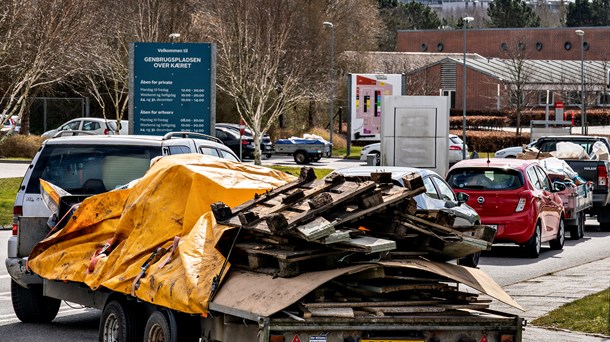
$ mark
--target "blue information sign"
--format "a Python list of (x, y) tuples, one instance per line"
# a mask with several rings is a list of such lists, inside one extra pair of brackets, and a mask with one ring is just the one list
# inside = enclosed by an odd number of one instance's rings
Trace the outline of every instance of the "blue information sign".
[(171, 131), (184, 131), (210, 134), (211, 122), (215, 120), (215, 45), (206, 43), (132, 43), (132, 53), (130, 99), (130, 134), (162, 135)]

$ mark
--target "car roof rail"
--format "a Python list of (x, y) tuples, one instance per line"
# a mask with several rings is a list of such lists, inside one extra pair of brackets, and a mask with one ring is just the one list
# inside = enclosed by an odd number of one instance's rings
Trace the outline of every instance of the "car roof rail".
[(219, 138), (209, 135), (201, 133), (189, 132), (170, 132), (168, 133), (167, 133), (163, 136), (163, 140), (168, 140), (174, 138), (197, 138), (204, 139), (223, 144), (221, 140)]
[(52, 136), (52, 138), (56, 138), (61, 137), (65, 135), (75, 136), (78, 135), (100, 135), (90, 131), (76, 130), (63, 130), (56, 133)]

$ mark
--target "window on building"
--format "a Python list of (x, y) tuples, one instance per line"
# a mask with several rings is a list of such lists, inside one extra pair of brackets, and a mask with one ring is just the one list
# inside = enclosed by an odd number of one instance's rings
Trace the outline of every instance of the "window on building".
[(539, 91), (538, 94), (538, 105), (543, 106), (544, 106), (548, 103), (550, 105), (553, 105), (554, 103), (554, 93), (551, 91), (548, 92), (548, 102), (547, 101), (547, 91), (545, 90), (543, 91)]
[(581, 95), (580, 91), (570, 91), (568, 92), (567, 92), (565, 101), (564, 102), (569, 105), (580, 105), (581, 103)]
[(598, 97), (597, 100), (597, 105), (600, 106), (606, 107), (610, 107), (610, 92), (601, 92)]

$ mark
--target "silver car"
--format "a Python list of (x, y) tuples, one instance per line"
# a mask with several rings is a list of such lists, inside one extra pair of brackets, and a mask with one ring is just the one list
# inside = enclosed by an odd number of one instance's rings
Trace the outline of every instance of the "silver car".
[[(115, 134), (117, 121), (110, 119), (85, 117), (87, 118), (78, 118), (70, 120), (59, 127), (48, 131), (42, 134), (43, 137), (49, 138), (62, 131), (85, 131), (89, 133), (101, 135), (111, 135)], [(119, 134), (124, 135), (128, 134), (128, 127), (129, 123), (128, 120), (120, 120)]]
[[(462, 150), (464, 146), (462, 139), (458, 136), (453, 134), (449, 134), (449, 140), (448, 161), (449, 165), (453, 165), (459, 161), (463, 160), (463, 154)], [(375, 156), (375, 165), (380, 166), (381, 148), (380, 143), (374, 143), (364, 146), (362, 149), (360, 159), (362, 161), (367, 161), (367, 155), (371, 154)], [(468, 159), (468, 147), (466, 144), (466, 156)]]

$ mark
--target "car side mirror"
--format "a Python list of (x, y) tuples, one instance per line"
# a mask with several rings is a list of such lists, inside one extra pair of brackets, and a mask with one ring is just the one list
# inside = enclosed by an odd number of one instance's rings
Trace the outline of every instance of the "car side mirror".
[(566, 185), (564, 183), (560, 182), (553, 182), (553, 190), (554, 192), (558, 192), (562, 191), (566, 189)]
[(460, 205), (467, 202), (469, 198), (469, 195), (463, 192), (458, 192), (456, 195), (458, 201), (458, 205)]

